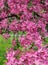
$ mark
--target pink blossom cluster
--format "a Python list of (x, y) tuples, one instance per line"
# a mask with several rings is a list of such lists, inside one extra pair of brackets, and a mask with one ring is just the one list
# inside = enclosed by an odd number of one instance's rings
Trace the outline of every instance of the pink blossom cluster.
[(7, 54), (7, 60), (8, 58), (6, 65), (48, 65), (48, 49), (44, 47), (42, 48), (37, 51), (35, 51), (31, 49), (25, 52), (26, 51), (22, 51), (22, 52), (19, 50), (14, 51), (12, 48)]
[[(7, 39), (11, 36), (10, 33), (13, 33), (14, 35), (12, 42), (12, 46), (13, 46), (11, 50), (9, 50), (9, 52), (7, 54), (6, 58), (7, 60), (6, 65), (48, 65), (48, 51), (47, 47), (44, 47), (44, 42), (45, 44), (44, 38), (48, 37), (48, 0), (25, 0), (27, 1), (23, 0), (0, 0), (0, 34), (2, 34), (2, 36), (6, 39)], [(47, 44), (46, 46), (48, 46)]]

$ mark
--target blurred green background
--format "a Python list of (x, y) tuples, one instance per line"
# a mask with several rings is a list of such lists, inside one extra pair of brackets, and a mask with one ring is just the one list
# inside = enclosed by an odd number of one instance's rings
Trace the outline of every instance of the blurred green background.
[(4, 62), (6, 62), (5, 54), (6, 54), (7, 49), (8, 49), (12, 46), (11, 43), (12, 37), (11, 37), (7, 40), (8, 39), (4, 39), (0, 34), (0, 65), (5, 65)]

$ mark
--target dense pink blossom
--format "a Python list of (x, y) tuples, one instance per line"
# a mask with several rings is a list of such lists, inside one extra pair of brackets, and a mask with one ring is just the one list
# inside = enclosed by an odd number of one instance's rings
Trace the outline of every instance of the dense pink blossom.
[[(7, 58), (8, 60), (6, 64), (9, 65), (13, 65), (11, 64), (16, 65), (16, 64), (19, 65), (23, 65), (21, 64), (26, 65), (35, 65), (33, 64), (37, 65), (41, 65), (39, 64), (44, 65), (48, 65), (48, 49), (47, 49), (43, 47), (44, 48), (42, 48), (35, 52), (31, 49), (28, 51), (24, 52), (20, 52), (20, 56), (18, 52), (16, 53), (18, 53), (17, 57), (15, 51), (11, 50), (8, 54), (7, 52)], [(16, 59), (15, 57), (16, 55)]]
[(6, 64), (7, 65), (48, 65), (48, 50), (45, 44), (43, 43), (46, 43), (44, 39), (47, 37), (48, 37), (48, 0), (25, 0), (27, 1), (23, 0), (0, 0), (0, 34), (2, 34), (5, 39), (8, 39), (11, 35), (12, 37), (12, 32), (14, 36), (13, 36), (14, 38), (12, 40), (12, 46), (13, 46), (11, 50), (9, 51), (8, 52), (6, 56), (7, 61)]

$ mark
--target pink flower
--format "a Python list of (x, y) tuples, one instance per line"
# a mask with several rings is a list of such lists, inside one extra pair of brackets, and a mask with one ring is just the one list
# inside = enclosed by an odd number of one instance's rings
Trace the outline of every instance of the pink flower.
[(4, 7), (4, 1), (2, 0), (0, 0), (0, 8), (3, 9)]
[(4, 33), (2, 36), (6, 39), (7, 39), (11, 36), (7, 33)]
[(16, 40), (14, 38), (12, 41), (12, 45), (15, 46), (16, 46)]

